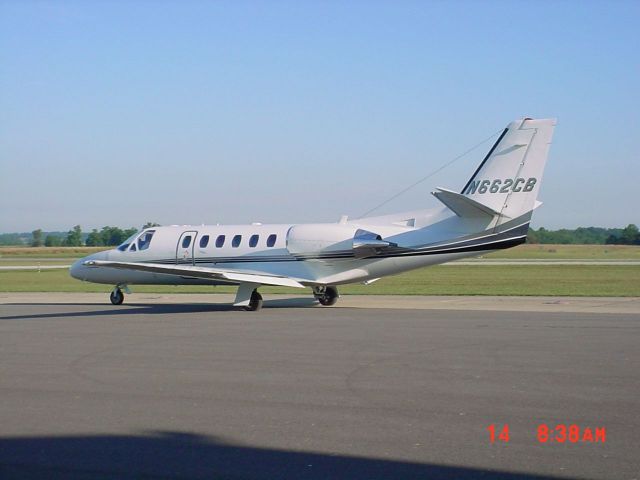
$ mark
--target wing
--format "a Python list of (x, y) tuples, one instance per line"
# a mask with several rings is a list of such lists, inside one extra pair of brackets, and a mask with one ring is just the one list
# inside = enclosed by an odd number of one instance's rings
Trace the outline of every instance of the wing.
[(253, 283), (265, 285), (283, 286), (301, 288), (306, 287), (299, 281), (293, 278), (270, 274), (242, 270), (224, 269), (204, 267), (188, 266), (168, 265), (149, 263), (123, 262), (93, 260), (84, 262), (85, 266), (95, 266), (138, 271), (142, 271), (161, 274), (176, 275), (187, 277), (205, 279), (220, 279), (243, 283)]

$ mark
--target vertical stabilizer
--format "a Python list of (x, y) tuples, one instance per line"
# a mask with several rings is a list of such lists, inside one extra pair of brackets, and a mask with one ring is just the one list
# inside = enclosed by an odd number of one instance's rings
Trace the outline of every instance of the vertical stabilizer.
[(527, 214), (537, 206), (537, 198), (556, 121), (555, 119), (527, 119), (511, 122), (500, 136), (471, 178), (463, 188), (461, 194), (501, 214), (498, 223)]

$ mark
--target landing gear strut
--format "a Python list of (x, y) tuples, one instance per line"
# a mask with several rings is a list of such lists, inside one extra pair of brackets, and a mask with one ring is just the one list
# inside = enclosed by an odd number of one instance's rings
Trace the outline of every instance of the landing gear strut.
[(124, 294), (120, 288), (119, 286), (116, 286), (110, 295), (110, 300), (113, 305), (120, 305), (123, 303), (124, 299)]
[(336, 287), (330, 286), (326, 286), (324, 287), (316, 287), (313, 289), (315, 298), (318, 300), (321, 305), (326, 306), (330, 306), (335, 305), (339, 297), (338, 291)]
[(260, 293), (259, 293), (256, 288), (252, 293), (249, 302), (249, 304), (244, 308), (248, 311), (256, 311), (261, 309), (263, 304), (263, 299)]
[(263, 298), (257, 290), (260, 284), (247, 282), (239, 285), (234, 304), (235, 307), (239, 307), (247, 311), (256, 311), (262, 308), (263, 302)]

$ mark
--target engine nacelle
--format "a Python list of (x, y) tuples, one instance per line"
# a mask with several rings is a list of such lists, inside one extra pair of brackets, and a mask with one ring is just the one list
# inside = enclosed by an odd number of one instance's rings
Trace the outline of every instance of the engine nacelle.
[(287, 248), (291, 254), (329, 253), (339, 251), (353, 251), (356, 257), (367, 256), (395, 244), (383, 240), (378, 234), (349, 225), (337, 224), (306, 224), (292, 226), (287, 235)]
[(287, 235), (287, 249), (292, 254), (301, 254), (351, 250), (353, 247), (353, 239), (358, 229), (354, 226), (338, 224), (304, 224), (302, 225), (296, 225), (290, 228)]

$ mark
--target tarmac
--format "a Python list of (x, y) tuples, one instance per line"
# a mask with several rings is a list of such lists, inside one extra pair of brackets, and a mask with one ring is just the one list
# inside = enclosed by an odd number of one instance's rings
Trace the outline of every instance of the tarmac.
[[(346, 308), (455, 310), (504, 311), (598, 313), (617, 313), (640, 314), (640, 297), (563, 297), (541, 296), (434, 296), (407, 295), (342, 295), (337, 308)], [(48, 293), (31, 292), (17, 293), (0, 293), (0, 305), (13, 303), (34, 304), (109, 304), (107, 293), (66, 293), (62, 292)], [(212, 305), (212, 308), (228, 308), (234, 299), (234, 294), (165, 294), (136, 293), (126, 296), (125, 304), (167, 304)], [(319, 306), (310, 295), (285, 294), (287, 295), (265, 295), (265, 308), (297, 308)]]
[[(80, 478), (371, 479), (414, 478), (465, 479), (477, 478), (522, 479), (548, 478), (637, 479), (640, 475), (640, 304), (639, 298), (429, 297), (343, 296), (336, 307), (317, 307), (306, 297), (267, 296), (266, 308), (259, 312), (237, 311), (225, 304), (231, 295), (128, 295), (123, 306), (112, 306), (104, 294), (1, 293), (0, 308), (0, 478)], [(542, 442), (537, 433), (541, 423), (555, 431), (554, 441)], [(560, 425), (575, 425), (579, 434), (562, 442)], [(492, 444), (488, 428), (493, 424), (497, 435)], [(507, 424), (510, 435), (497, 437)], [(586, 433), (600, 431), (592, 442)]]

